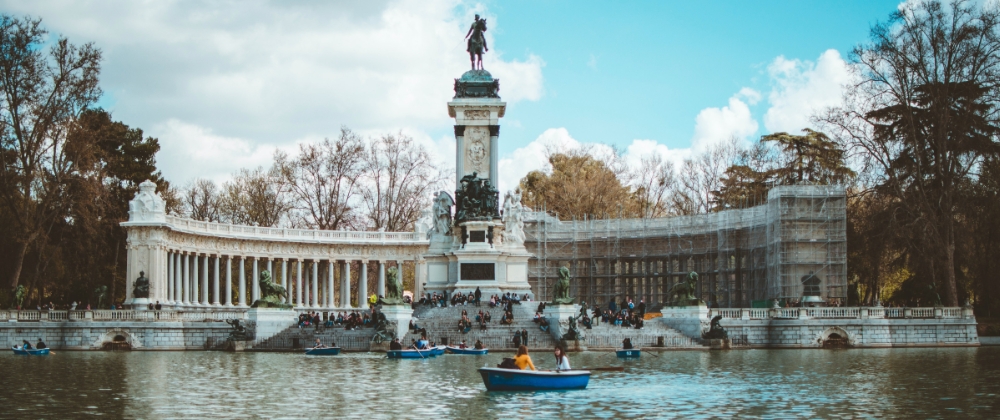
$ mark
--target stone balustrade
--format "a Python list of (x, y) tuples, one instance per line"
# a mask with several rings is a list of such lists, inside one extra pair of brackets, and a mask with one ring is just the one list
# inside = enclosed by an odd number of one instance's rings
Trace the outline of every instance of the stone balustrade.
[(161, 311), (125, 310), (75, 310), (71, 311), (63, 310), (0, 310), (0, 321), (35, 322), (63, 322), (86, 321), (113, 321), (136, 322), (161, 322), (180, 321), (187, 322), (210, 321), (222, 321), (230, 319), (247, 319), (247, 310), (184, 311), (166, 310)]
[(760, 320), (775, 319), (856, 319), (962, 319), (974, 318), (972, 308), (954, 307), (928, 307), (906, 308), (871, 307), (806, 307), (804, 308), (777, 308), (771, 309), (749, 308), (715, 308), (709, 310), (709, 318), (720, 315), (725, 319)]

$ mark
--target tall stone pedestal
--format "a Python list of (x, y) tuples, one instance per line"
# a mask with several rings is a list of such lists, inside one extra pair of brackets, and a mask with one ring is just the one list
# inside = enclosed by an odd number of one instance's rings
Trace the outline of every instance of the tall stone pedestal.
[(255, 331), (254, 340), (258, 342), (274, 336), (285, 329), (296, 325), (297, 321), (297, 316), (295, 311), (288, 309), (266, 308), (250, 308), (248, 311), (248, 319), (255, 327)]
[(709, 313), (707, 306), (703, 305), (695, 306), (665, 307), (661, 310), (662, 318), (660, 318), (666, 325), (679, 331), (689, 338), (701, 339), (702, 332), (708, 328), (710, 324)]
[(389, 322), (395, 324), (396, 338), (402, 339), (408, 331), (409, 327), (409, 323), (412, 318), (412, 310), (409, 306), (403, 305), (383, 305), (381, 311), (386, 317)]
[(133, 310), (141, 311), (142, 310), (147, 310), (150, 303), (151, 303), (150, 299), (146, 298), (133, 298), (130, 303)]

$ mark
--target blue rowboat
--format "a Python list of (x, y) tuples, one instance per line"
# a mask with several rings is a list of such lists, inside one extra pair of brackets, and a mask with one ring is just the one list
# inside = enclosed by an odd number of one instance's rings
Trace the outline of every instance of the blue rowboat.
[(322, 348), (314, 348), (308, 349), (305, 353), (305, 355), (325, 356), (328, 355), (338, 355), (341, 351), (341, 347), (326, 347)]
[(591, 372), (584, 370), (554, 371), (536, 371), (513, 369), (493, 368), (485, 367), (478, 369), (488, 391), (528, 391), (585, 389), (588, 385)]
[(431, 351), (433, 356), (443, 355), (445, 352), (446, 346), (440, 345), (432, 348), (428, 351)]
[(387, 350), (387, 357), (391, 359), (418, 359), (429, 358), (435, 356), (431, 350), (432, 349), (420, 350), (415, 350), (410, 349), (406, 350)]
[(14, 346), (12, 348), (14, 355), (39, 355), (37, 356), (49, 355), (49, 348), (41, 349), (28, 349), (26, 350), (22, 349), (18, 346)]
[(446, 350), (447, 352), (452, 354), (469, 355), (484, 355), (488, 354), (488, 349), (484, 348), (485, 349), (478, 349), (470, 348), (462, 349), (455, 347), (447, 347)]
[(626, 358), (636, 358), (641, 356), (641, 350), (637, 348), (631, 349), (616, 349), (616, 353), (617, 357)]

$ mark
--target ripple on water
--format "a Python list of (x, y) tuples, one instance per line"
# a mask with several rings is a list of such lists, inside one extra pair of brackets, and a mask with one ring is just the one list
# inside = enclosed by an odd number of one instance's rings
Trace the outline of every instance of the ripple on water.
[[(556, 417), (581, 418), (660, 417), (819, 418), (968, 416), (997, 417), (996, 395), (1000, 393), (1000, 348), (960, 349), (872, 349), (840, 351), (808, 350), (758, 350), (719, 352), (667, 352), (631, 361), (618, 361), (601, 353), (571, 354), (574, 367), (626, 365), (626, 372), (595, 372), (586, 391), (548, 392), (485, 392), (476, 368), (498, 363), (503, 353), (480, 357), (451, 355), (425, 360), (388, 360), (379, 354), (347, 354), (325, 358), (289, 353), (156, 352), (65, 352), (45, 358), (8, 357), (0, 362), (0, 377), (16, 380), (19, 385), (0, 392), (0, 405), (46, 417), (71, 417), (98, 415), (113, 417), (205, 417), (244, 418), (249, 416), (322, 418), (363, 416), (372, 418), (427, 417), (467, 418), (484, 417)], [(533, 355), (540, 369), (553, 366), (548, 352)]]

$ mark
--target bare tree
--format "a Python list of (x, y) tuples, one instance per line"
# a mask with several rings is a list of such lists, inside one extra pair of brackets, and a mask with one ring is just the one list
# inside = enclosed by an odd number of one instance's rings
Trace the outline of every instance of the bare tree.
[(0, 18), (0, 86), (3, 96), (0, 100), (0, 205), (15, 233), (14, 251), (8, 269), (8, 284), (12, 289), (18, 285), (25, 256), (56, 222), (64, 219), (72, 205), (68, 180), (77, 169), (72, 153), (66, 153), (66, 134), (71, 121), (99, 98), (101, 91), (98, 86), (101, 52), (90, 44), (75, 47), (62, 37), (48, 45), (45, 39), (46, 31), (40, 28), (40, 19), (18, 18), (3, 14)]
[(254, 170), (242, 169), (234, 175), (232, 180), (224, 184), (220, 204), (220, 211), (222, 219), (234, 224), (270, 227), (277, 226), (287, 219), (292, 206), (288, 189), (277, 169), (264, 170), (261, 166)]
[(424, 148), (414, 142), (411, 137), (401, 133), (394, 135), (385, 135), (373, 141), (364, 153), (363, 162), (363, 182), (360, 189), (367, 220), (371, 228), (389, 231), (403, 231), (411, 229), (423, 210), (429, 207), (433, 192), (439, 189), (445, 178), (445, 172), (436, 166)]
[(338, 230), (358, 223), (354, 201), (358, 194), (358, 178), (360, 178), (365, 148), (361, 137), (348, 129), (343, 127), (339, 137), (335, 142), (325, 138), (321, 144), (301, 144), (298, 156), (290, 160), (283, 154), (276, 154), (275, 164), (294, 198), (295, 213), (293, 224), (305, 227), (327, 230)]
[(655, 154), (650, 156), (646, 156), (641, 159), (639, 167), (635, 169), (633, 177), (633, 186), (641, 202), (643, 217), (648, 218), (664, 217), (669, 215), (670, 208), (668, 201), (669, 193), (675, 189), (677, 182), (675, 168), (672, 162), (664, 160), (661, 155)]
[(220, 221), (220, 210), (219, 208), (220, 196), (219, 190), (215, 183), (206, 179), (196, 179), (183, 192), (183, 200), (184, 206), (189, 217), (195, 220), (215, 222)]
[(722, 179), (727, 169), (736, 162), (743, 150), (740, 139), (732, 137), (728, 141), (711, 146), (703, 152), (691, 158), (685, 160), (679, 171), (675, 190), (671, 195), (671, 201), (672, 213), (683, 215), (706, 213), (714, 208), (715, 195), (722, 187)]

